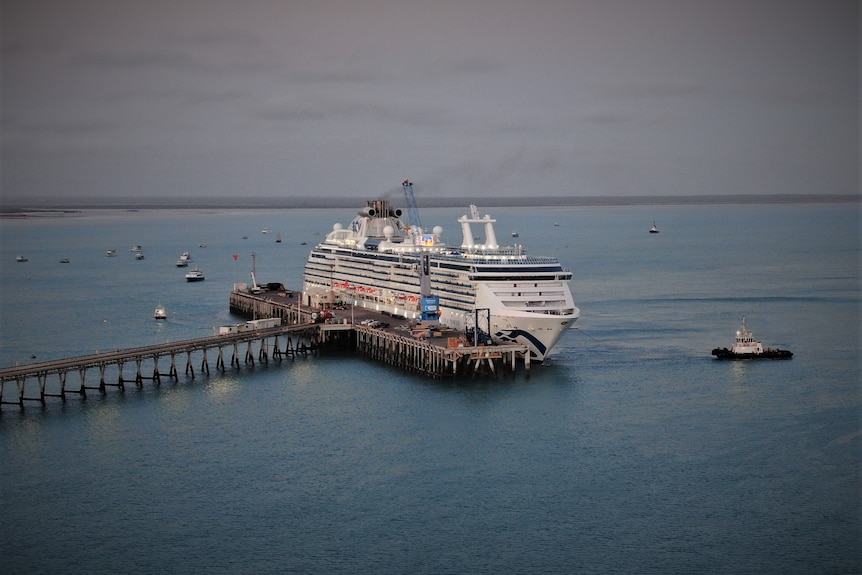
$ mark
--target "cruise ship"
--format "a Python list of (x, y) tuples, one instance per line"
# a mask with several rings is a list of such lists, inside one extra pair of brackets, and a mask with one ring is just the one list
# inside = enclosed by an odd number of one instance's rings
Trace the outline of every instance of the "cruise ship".
[[(532, 361), (544, 361), (564, 333), (573, 326), (580, 315), (568, 285), (573, 273), (561, 266), (556, 257), (529, 256), (522, 246), (500, 246), (497, 242), (493, 219), (488, 215), (480, 216), (475, 204), (469, 207), (470, 213), (459, 218), (462, 235), (461, 245), (447, 245), (441, 240), (443, 229), (437, 225), (429, 233), (422, 229), (412, 192), (412, 184), (404, 181), (408, 214), (405, 220), (401, 209), (393, 208), (387, 200), (367, 201), (347, 227), (336, 223), (323, 241), (311, 250), (304, 272), (304, 300), (308, 302), (341, 302), (418, 320), (429, 319), (426, 295), (433, 297), (436, 321), (473, 336), (476, 343), (519, 343), (529, 347)], [(484, 233), (484, 238), (474, 234), (474, 225)]]

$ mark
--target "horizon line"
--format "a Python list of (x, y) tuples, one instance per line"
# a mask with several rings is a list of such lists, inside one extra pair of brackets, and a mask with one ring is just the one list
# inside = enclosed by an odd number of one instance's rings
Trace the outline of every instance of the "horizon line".
[[(241, 198), (221, 196), (183, 197), (117, 198), (109, 199), (93, 196), (66, 198), (54, 196), (43, 196), (26, 198), (0, 198), (0, 212), (7, 214), (40, 211), (91, 209), (237, 209), (343, 208), (357, 207), (357, 199), (349, 197), (338, 197), (326, 198), (306, 196), (280, 197), (257, 196)], [(481, 198), (481, 203), (458, 197), (422, 198), (416, 203), (425, 208), (463, 207), (466, 203), (479, 203), (487, 207), (567, 207), (661, 205), (837, 203), (862, 203), (862, 194), (730, 194), (725, 195), (653, 195), (631, 196), (541, 196), (530, 198), (495, 197)]]

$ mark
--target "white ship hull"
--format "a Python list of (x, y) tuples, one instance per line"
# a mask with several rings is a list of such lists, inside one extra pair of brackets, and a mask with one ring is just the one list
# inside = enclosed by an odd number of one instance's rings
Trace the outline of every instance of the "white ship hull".
[[(528, 256), (521, 247), (501, 247), (496, 244), (489, 216), (478, 218), (474, 208), (473, 218), (463, 217), (460, 221), (466, 238), (462, 246), (446, 246), (439, 241), (441, 229), (435, 228), (435, 234), (410, 235), (410, 229), (400, 219), (400, 210), (391, 210), (386, 202), (378, 201), (366, 207), (347, 229), (337, 225), (322, 243), (312, 249), (305, 270), (305, 302), (309, 305), (342, 302), (413, 319), (420, 320), (422, 294), (439, 296), (439, 322), (449, 327), (488, 337), (495, 343), (518, 343), (529, 346), (532, 361), (543, 361), (568, 329), (573, 327), (579, 315), (568, 284), (573, 274), (561, 266), (556, 258)], [(484, 224), (487, 236), (484, 244), (475, 245), (469, 223)], [(427, 269), (423, 265), (423, 255), (427, 255)]]

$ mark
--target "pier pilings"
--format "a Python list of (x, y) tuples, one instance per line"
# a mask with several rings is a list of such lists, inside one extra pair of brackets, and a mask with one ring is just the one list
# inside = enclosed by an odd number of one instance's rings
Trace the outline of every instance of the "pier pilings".
[[(141, 388), (146, 380), (160, 386), (162, 377), (159, 367), (160, 357), (170, 355), (170, 365), (167, 377), (175, 382), (179, 381), (176, 356), (185, 355), (185, 376), (190, 379), (196, 378), (195, 366), (199, 365), (199, 374), (210, 375), (210, 352), (217, 350), (215, 369), (225, 371), (224, 348), (232, 349), (231, 369), (238, 369), (242, 366), (237, 358), (238, 345), (246, 345), (246, 365), (253, 368), (255, 356), (264, 364), (270, 361), (270, 345), (279, 351), (271, 356), (273, 360), (316, 352), (317, 326), (310, 323), (257, 330), (250, 330), (238, 334), (220, 335), (136, 348), (123, 349), (64, 359), (0, 368), (0, 408), (5, 405), (16, 405), (23, 409), (25, 402), (37, 402), (44, 405), (47, 397), (59, 397), (63, 402), (70, 393), (86, 398), (88, 391), (98, 391), (103, 394), (110, 385), (124, 392), (126, 382), (133, 382)], [(91, 370), (98, 372), (98, 385), (87, 385), (87, 376)], [(135, 371), (131, 379), (124, 372), (133, 362)], [(77, 372), (78, 376), (70, 379), (68, 374)], [(115, 376), (116, 383), (110, 383)]]

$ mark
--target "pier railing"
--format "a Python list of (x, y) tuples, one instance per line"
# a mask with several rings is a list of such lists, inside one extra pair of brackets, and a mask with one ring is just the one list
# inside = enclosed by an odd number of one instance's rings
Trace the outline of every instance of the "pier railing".
[[(59, 397), (65, 400), (68, 393), (86, 396), (87, 390), (98, 390), (104, 393), (107, 386), (115, 386), (123, 390), (126, 382), (133, 382), (140, 386), (145, 379), (160, 383), (163, 376), (175, 381), (179, 379), (178, 358), (186, 376), (194, 379), (195, 365), (199, 365), (200, 372), (210, 375), (210, 362), (214, 361), (215, 369), (226, 371), (228, 360), (231, 367), (240, 367), (244, 364), (253, 366), (255, 362), (268, 363), (270, 359), (281, 359), (286, 356), (306, 355), (317, 348), (319, 341), (319, 330), (316, 325), (305, 323), (219, 335), (133, 348), (122, 349), (75, 357), (0, 368), (0, 404), (16, 404), (23, 407), (25, 401), (37, 401), (44, 404), (46, 397)], [(98, 384), (87, 385), (89, 370), (98, 370)], [(135, 364), (135, 374), (128, 378), (124, 371), (127, 364)], [(166, 374), (160, 371), (161, 358), (170, 359)], [(14, 397), (5, 387), (13, 382), (17, 387)], [(77, 383), (69, 381), (68, 374), (77, 374)]]

